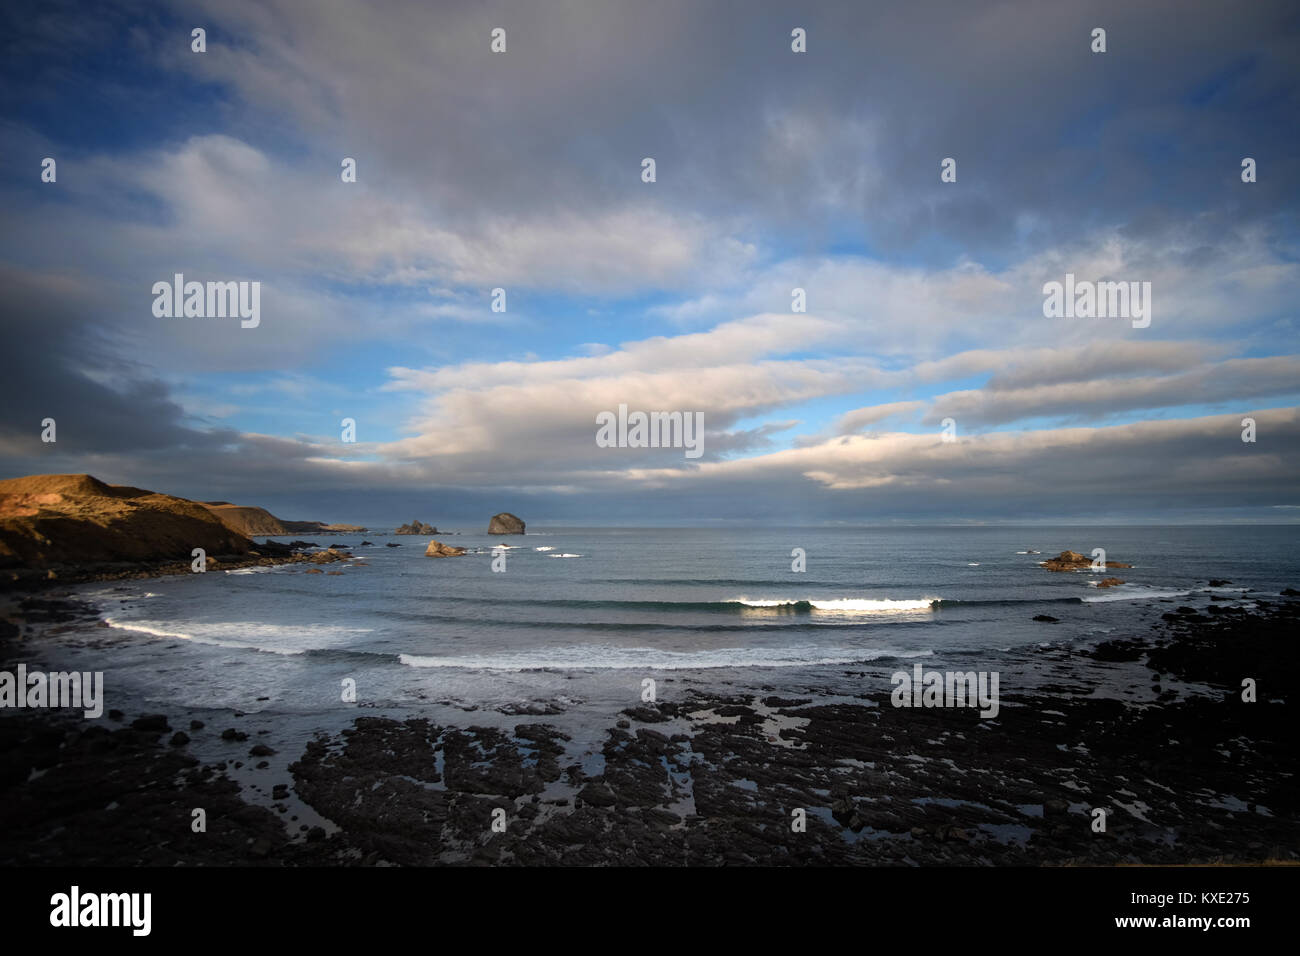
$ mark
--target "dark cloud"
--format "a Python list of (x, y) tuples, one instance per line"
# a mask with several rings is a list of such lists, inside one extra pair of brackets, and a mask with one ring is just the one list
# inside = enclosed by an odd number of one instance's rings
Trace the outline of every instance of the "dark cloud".
[[(93, 292), (56, 277), (31, 277), (6, 269), (0, 276), (6, 292), (0, 307), (0, 332), (5, 346), (0, 352), (0, 405), (5, 409), (0, 424), (0, 439), (11, 459), (20, 450), (31, 462), (67, 460), (100, 453), (177, 452), (217, 448), (238, 438), (234, 431), (197, 427), (173, 398), (167, 385), (150, 370), (123, 359), (120, 348), (96, 319), (97, 304)], [(41, 443), (41, 421), (47, 417), (56, 420), (56, 443)]]

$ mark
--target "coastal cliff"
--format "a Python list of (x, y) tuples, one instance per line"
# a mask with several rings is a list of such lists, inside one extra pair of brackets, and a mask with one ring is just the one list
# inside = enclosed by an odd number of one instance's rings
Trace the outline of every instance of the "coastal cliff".
[(52, 565), (188, 559), (193, 548), (202, 548), (210, 554), (245, 555), (253, 548), (246, 535), (238, 533), (198, 502), (127, 486), (109, 485), (87, 474), (39, 475), (0, 481), (0, 567), (46, 568)]
[(285, 563), (308, 559), (292, 545), (256, 544), (251, 535), (281, 535), (302, 530), (327, 533), (361, 529), (355, 526), (282, 521), (263, 508), (221, 502), (201, 502), (124, 485), (111, 485), (86, 474), (50, 474), (0, 480), (0, 569), (7, 571), (6, 585), (28, 586), (50, 580), (85, 580), (153, 573), (175, 573), (189, 569), (194, 548), (205, 550), (208, 567), (217, 566), (217, 556), (244, 564)]
[(361, 526), (342, 524), (330, 524), (314, 521), (291, 521), (278, 518), (264, 508), (253, 506), (243, 506), (221, 501), (199, 503), (231, 530), (246, 537), (257, 535), (269, 535), (274, 536), (303, 533), (358, 533), (369, 530)]

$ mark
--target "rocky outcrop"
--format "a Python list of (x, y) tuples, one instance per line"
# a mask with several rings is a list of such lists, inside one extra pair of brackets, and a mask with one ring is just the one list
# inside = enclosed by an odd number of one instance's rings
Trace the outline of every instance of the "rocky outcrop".
[(466, 549), (447, 545), (434, 540), (430, 541), (424, 556), (431, 557), (441, 557), (460, 556), (466, 554)]
[(31, 476), (0, 481), (0, 567), (46, 568), (52, 565), (84, 565), (113, 562), (190, 559), (192, 548), (202, 548), (210, 555), (246, 555), (253, 545), (246, 536), (230, 528), (202, 503), (132, 487), (107, 484), (85, 474)]
[(515, 515), (508, 513), (499, 513), (490, 519), (488, 533), (500, 535), (507, 534), (525, 534), (525, 523)]
[[(1046, 569), (1053, 571), (1063, 571), (1084, 570), (1092, 567), (1092, 558), (1074, 551), (1068, 550), (1060, 553), (1057, 557), (1047, 559), (1039, 564)], [(1104, 564), (1108, 568), (1131, 568), (1132, 565), (1118, 562), (1108, 561)]]
[(1121, 585), (1125, 583), (1123, 580), (1116, 577), (1109, 577), (1099, 582), (1097, 587), (1102, 588), (1108, 588), (1114, 586)]
[(320, 564), (333, 563), (339, 561), (348, 560), (351, 556), (347, 551), (333, 547), (328, 549), (316, 552), (306, 559), (313, 564)]
[(435, 526), (423, 523), (416, 518), (409, 524), (400, 526), (395, 530), (394, 534), (401, 535), (431, 535), (439, 533)]

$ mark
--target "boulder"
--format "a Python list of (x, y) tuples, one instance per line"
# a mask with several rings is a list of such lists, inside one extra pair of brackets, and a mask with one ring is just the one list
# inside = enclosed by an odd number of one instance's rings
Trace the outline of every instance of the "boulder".
[(426, 549), (425, 556), (434, 557), (441, 557), (460, 556), (466, 554), (466, 549), (447, 545), (432, 539)]
[(510, 534), (525, 534), (525, 522), (511, 513), (499, 513), (490, 519), (488, 533), (497, 535)]
[(1122, 585), (1126, 582), (1116, 577), (1110, 577), (1104, 579), (1097, 584), (1098, 588), (1107, 588), (1118, 585)]

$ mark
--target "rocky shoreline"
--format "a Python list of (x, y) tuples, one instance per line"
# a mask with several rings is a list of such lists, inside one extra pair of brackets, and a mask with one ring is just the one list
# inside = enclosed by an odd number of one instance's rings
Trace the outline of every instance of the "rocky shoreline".
[[(0, 592), (20, 592), (29, 593), (62, 588), (75, 584), (124, 580), (140, 580), (156, 577), (195, 573), (191, 561), (166, 561), (162, 562), (108, 562), (73, 565), (57, 565), (48, 568), (7, 570), (0, 577)], [(289, 564), (330, 564), (359, 557), (349, 553), (346, 545), (333, 545), (316, 551), (296, 550), (288, 546), (269, 541), (264, 545), (256, 545), (262, 551), (251, 551), (246, 554), (226, 554), (206, 556), (206, 572), (237, 570), (244, 568), (277, 566)]]
[[(1275, 676), (1295, 673), (1300, 602), (1286, 599), (1208, 613), (1178, 607), (1152, 631), (1087, 648), (1045, 645), (1028, 665), (1048, 679), (1030, 693), (1004, 693), (998, 718), (984, 721), (971, 709), (897, 709), (885, 688), (849, 698), (672, 687), (661, 700), (610, 713), (599, 755), (576, 761), (556, 723), (532, 715), (511, 727), (360, 716), (341, 734), (321, 734), (297, 752), (275, 755), (273, 728), (237, 711), (229, 726), (197, 726), (161, 715), (121, 715), (89, 722), (31, 712), (0, 712), (0, 857), (5, 864), (284, 865), (1022, 865), (1294, 862), (1298, 815), (1291, 687)], [(29, 597), (24, 614), (37, 621), (87, 614), (87, 609)], [(1150, 685), (1139, 703), (1097, 693), (1113, 675)], [(205, 763), (192, 755), (191, 740), (206, 735), (230, 756)], [(233, 779), (250, 767), (266, 768), (254, 794)], [(1258, 680), (1258, 703), (1242, 701), (1242, 678)], [(207, 833), (191, 832), (191, 811), (206, 808)], [(1107, 809), (1105, 833), (1094, 832), (1092, 809)], [(804, 832), (791, 825), (802, 810)], [(1181, 692), (1193, 683), (1209, 693)]]

